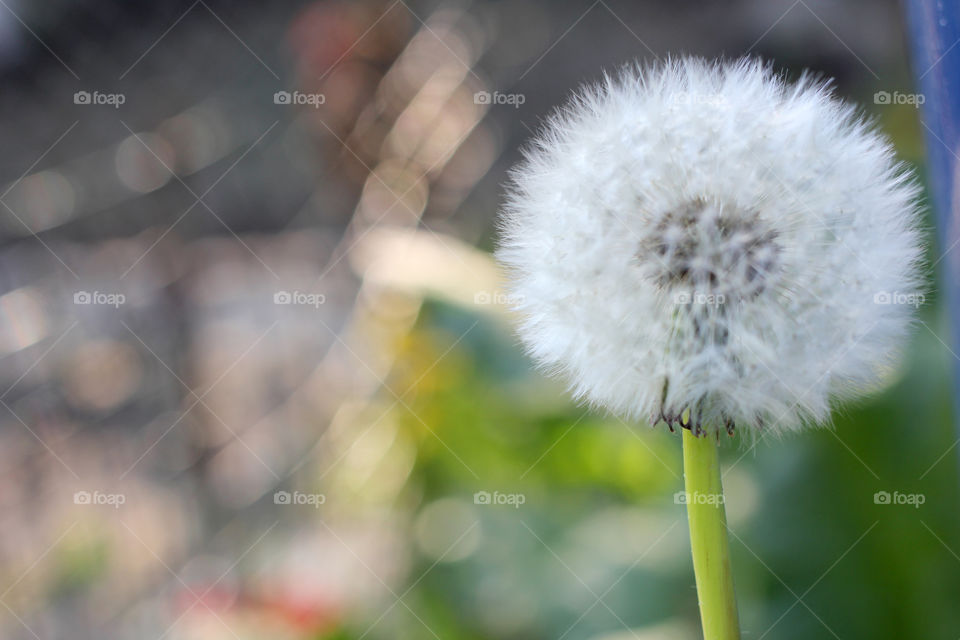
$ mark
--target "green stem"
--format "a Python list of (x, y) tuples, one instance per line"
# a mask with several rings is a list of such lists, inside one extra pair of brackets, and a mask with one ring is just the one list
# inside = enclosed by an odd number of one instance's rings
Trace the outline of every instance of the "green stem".
[(692, 554), (703, 630), (705, 640), (739, 640), (740, 635), (730, 562), (725, 512), (718, 457), (718, 446), (711, 435), (694, 436), (689, 429), (682, 429), (686, 494)]

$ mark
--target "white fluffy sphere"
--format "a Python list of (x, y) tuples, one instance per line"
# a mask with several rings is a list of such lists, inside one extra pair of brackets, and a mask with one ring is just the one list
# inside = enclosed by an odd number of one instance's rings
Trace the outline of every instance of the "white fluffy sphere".
[(511, 293), (522, 316), (520, 336), (537, 362), (568, 379), (575, 395), (626, 417), (713, 431), (733, 427), (788, 429), (829, 419), (831, 400), (858, 395), (875, 384), (905, 338), (918, 297), (921, 245), (916, 185), (895, 158), (890, 144), (823, 84), (806, 77), (791, 85), (759, 61), (747, 60), (726, 64), (685, 59), (645, 68), (636, 66), (583, 91), (552, 117), (515, 171), (503, 217), (499, 258), (510, 274)]

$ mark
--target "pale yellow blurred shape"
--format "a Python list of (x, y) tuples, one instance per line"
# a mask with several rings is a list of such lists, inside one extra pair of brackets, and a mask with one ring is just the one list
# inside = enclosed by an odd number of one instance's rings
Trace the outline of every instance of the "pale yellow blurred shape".
[(429, 295), (476, 310), (497, 313), (505, 310), (505, 296), (499, 294), (502, 278), (501, 271), (489, 254), (474, 248), (451, 236), (428, 232), (393, 229), (376, 229), (365, 235), (358, 243), (351, 254), (351, 264), (367, 283), (387, 289), (393, 289), (420, 296)]
[(321, 445), (327, 460), (320, 470), (321, 478), (326, 480), (332, 501), (341, 499), (354, 504), (358, 501), (367, 504), (391, 504), (403, 489), (415, 463), (416, 451), (415, 445), (401, 433), (393, 419), (390, 407), (377, 404), (366, 407), (351, 403), (342, 407), (336, 414), (327, 432), (321, 440)]
[(415, 465), (417, 452), (415, 444), (400, 433), (389, 451), (381, 460), (367, 482), (361, 488), (363, 498), (368, 501), (380, 504), (393, 504), (402, 492)]
[[(368, 405), (362, 402), (344, 401), (334, 415), (328, 427), (319, 440), (324, 450), (336, 456), (341, 457), (359, 433), (355, 426), (361, 418), (365, 409)], [(374, 405), (370, 405), (370, 411), (375, 411), (379, 408), (381, 415), (385, 416), (385, 411), (388, 407), (384, 406), (378, 407)]]
[(388, 453), (393, 445), (397, 436), (397, 426), (389, 417), (380, 420), (364, 430), (358, 435), (353, 440), (345, 455), (343, 466), (351, 471), (348, 481), (354, 491), (369, 480), (376, 467)]

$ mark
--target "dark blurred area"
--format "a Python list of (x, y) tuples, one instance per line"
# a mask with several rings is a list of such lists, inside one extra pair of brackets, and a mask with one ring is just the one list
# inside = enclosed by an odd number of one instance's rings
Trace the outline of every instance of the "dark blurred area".
[[(839, 95), (860, 103), (922, 176), (921, 126), (915, 105), (881, 97), (911, 92), (899, 7), (891, 1), (711, 1), (258, 2), (202, 0), (164, 3), (75, 0), (0, 0), (0, 617), (0, 637), (13, 639), (430, 638), (676, 640), (700, 637), (684, 510), (673, 498), (682, 485), (678, 438), (584, 410), (532, 369), (514, 341), (499, 273), (490, 255), (506, 173), (548, 113), (578, 86), (626, 63), (690, 54), (712, 57), (762, 56), (795, 78), (806, 68), (834, 80)], [(772, 442), (734, 443), (723, 450), (735, 570), (745, 638), (955, 638), (960, 628), (956, 445), (939, 307), (930, 295), (907, 362), (871, 400), (838, 412), (835, 427)]]

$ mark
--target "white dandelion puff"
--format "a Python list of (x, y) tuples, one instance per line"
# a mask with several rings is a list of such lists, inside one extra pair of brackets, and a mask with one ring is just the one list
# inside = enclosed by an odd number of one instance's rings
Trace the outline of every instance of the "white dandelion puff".
[(551, 118), (515, 170), (503, 216), (499, 258), (507, 269), (521, 318), (520, 336), (537, 363), (567, 378), (575, 395), (626, 417), (710, 431), (742, 425), (751, 428), (794, 429), (829, 419), (831, 401), (857, 396), (877, 383), (903, 343), (916, 305), (898, 303), (889, 296), (916, 293), (921, 282), (918, 189), (906, 169), (895, 160), (891, 145), (824, 84), (806, 76), (791, 85), (758, 60), (721, 64), (686, 58), (647, 68), (633, 67), (582, 92)]

